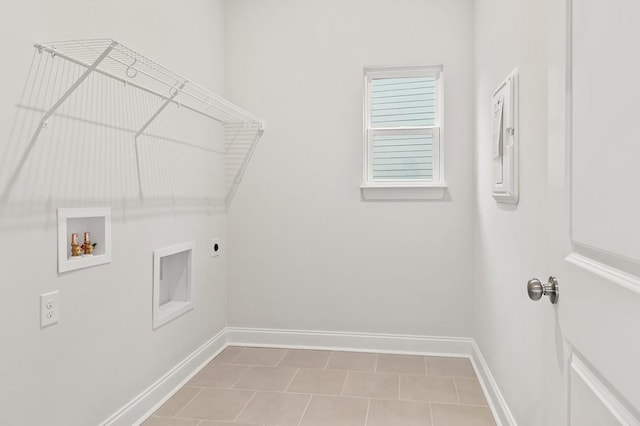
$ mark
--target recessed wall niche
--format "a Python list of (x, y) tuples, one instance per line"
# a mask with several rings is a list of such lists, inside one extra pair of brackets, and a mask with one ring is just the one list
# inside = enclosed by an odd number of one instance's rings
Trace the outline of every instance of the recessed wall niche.
[[(111, 208), (58, 208), (57, 212), (58, 222), (58, 272), (61, 273), (111, 262)], [(72, 243), (78, 246), (74, 254)], [(86, 245), (91, 245), (91, 249), (84, 250)], [(85, 233), (90, 242), (85, 243)]]
[(191, 297), (192, 257), (196, 242), (189, 242), (177, 245), (154, 250), (153, 297), (153, 329), (156, 329), (189, 311), (193, 308)]

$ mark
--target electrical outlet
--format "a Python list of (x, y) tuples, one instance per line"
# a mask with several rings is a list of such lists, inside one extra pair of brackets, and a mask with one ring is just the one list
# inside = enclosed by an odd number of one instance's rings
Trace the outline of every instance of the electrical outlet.
[(220, 243), (218, 239), (213, 239), (211, 240), (210, 249), (210, 253), (212, 257), (214, 257), (219, 256), (221, 252), (221, 248)]
[(57, 323), (59, 319), (59, 291), (56, 291), (40, 295), (41, 315), (41, 327), (46, 327), (53, 324)]

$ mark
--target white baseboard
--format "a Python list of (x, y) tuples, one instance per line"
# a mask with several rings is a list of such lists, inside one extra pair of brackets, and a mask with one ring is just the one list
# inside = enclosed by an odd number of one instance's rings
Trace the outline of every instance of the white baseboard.
[(513, 426), (517, 426), (517, 424), (486, 362), (474, 339), (472, 342), (472, 353), (471, 360), (474, 365), (479, 381), (487, 398), (495, 419), (498, 425)]
[(102, 426), (139, 425), (165, 402), (215, 356), (227, 346), (275, 347), (297, 349), (312, 349), (404, 354), (459, 357), (470, 358), (498, 426), (517, 426), (515, 421), (475, 341), (471, 338), (335, 332), (246, 328), (228, 327), (220, 332), (135, 398), (102, 423)]
[(197, 373), (203, 367), (227, 346), (226, 339), (226, 330), (224, 329), (197, 349), (150, 386), (122, 407), (106, 420), (102, 422), (100, 426), (125, 426), (138, 425), (143, 422)]
[(403, 335), (315, 331), (244, 328), (227, 327), (227, 341), (229, 345), (310, 349), (341, 350), (355, 352), (368, 352), (406, 354), (435, 355), (461, 357), (470, 357), (472, 338), (439, 337)]

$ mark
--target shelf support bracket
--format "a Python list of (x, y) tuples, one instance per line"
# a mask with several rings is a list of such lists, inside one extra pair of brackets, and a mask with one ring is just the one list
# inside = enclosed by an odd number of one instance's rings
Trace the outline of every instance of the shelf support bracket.
[(35, 140), (38, 136), (42, 128), (46, 126), (46, 122), (66, 100), (78, 87), (99, 65), (109, 54), (117, 44), (114, 40), (103, 52), (85, 71), (76, 81), (45, 114), (41, 120), (41, 124), (31, 140)]
[(168, 105), (172, 103), (174, 99), (181, 91), (187, 83), (186, 81), (180, 84), (169, 97), (165, 98), (164, 102), (158, 109), (148, 120), (142, 127), (134, 136), (134, 140), (136, 140), (161, 113)]
[(255, 150), (256, 145), (262, 136), (264, 132), (262, 123), (260, 127), (257, 131), (249, 150), (242, 163), (238, 172), (234, 178), (231, 186), (228, 191), (226, 199), (226, 206), (229, 206), (238, 186), (242, 179), (246, 170), (248, 164)]
[(136, 168), (138, 179), (138, 189), (139, 199), (143, 199), (144, 197), (142, 188), (141, 177), (139, 154), (137, 139), (149, 126), (161, 113), (168, 105), (172, 103), (174, 99), (181, 91), (187, 83), (187, 81), (184, 81), (177, 87), (169, 97), (166, 97), (164, 102), (158, 109), (147, 121), (141, 128), (134, 136), (135, 155), (136, 161)]
[[(43, 128), (47, 128), (47, 121), (78, 87), (83, 82), (87, 79), (92, 72), (96, 70), (99, 65), (117, 45), (117, 41), (112, 41), (109, 45), (85, 71), (67, 90), (58, 100), (43, 116), (39, 124), (31, 138), (20, 160), (20, 161), (3, 192), (2, 199), (7, 199), (11, 187), (12, 187), (29, 155)], [(41, 50), (42, 46), (36, 43), (35, 47)]]

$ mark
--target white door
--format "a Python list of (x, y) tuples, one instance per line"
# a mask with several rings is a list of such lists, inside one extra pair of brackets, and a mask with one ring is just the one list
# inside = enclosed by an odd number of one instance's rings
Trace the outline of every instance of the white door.
[[(549, 198), (547, 203), (550, 229), (548, 272), (559, 279), (559, 299), (553, 310), (555, 330), (548, 330), (556, 359), (547, 360), (547, 382), (550, 425), (568, 424), (573, 426), (640, 425), (640, 0), (550, 0), (549, 56)], [(550, 303), (544, 296), (538, 303)]]

